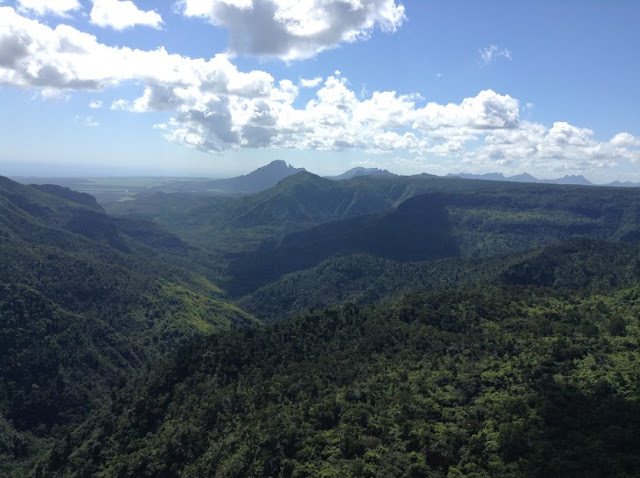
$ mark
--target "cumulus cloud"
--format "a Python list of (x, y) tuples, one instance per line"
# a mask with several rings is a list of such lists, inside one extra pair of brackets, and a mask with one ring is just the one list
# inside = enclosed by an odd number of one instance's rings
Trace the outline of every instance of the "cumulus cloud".
[(406, 19), (404, 7), (393, 0), (180, 0), (180, 12), (189, 17), (201, 17), (216, 25), (226, 28), (229, 33), (229, 53), (268, 57), (277, 57), (288, 60), (309, 58), (322, 51), (339, 45), (367, 38), (376, 26), (386, 32), (394, 32)]
[(268, 74), (261, 71), (242, 73), (223, 55), (218, 55), (208, 60), (187, 58), (176, 54), (170, 54), (162, 48), (150, 51), (108, 46), (98, 42), (95, 36), (77, 30), (67, 25), (59, 25), (55, 29), (17, 14), (11, 7), (0, 7), (0, 83), (25, 88), (37, 88), (47, 90), (99, 90), (131, 80), (139, 81), (150, 86), (180, 88), (196, 85), (205, 92), (255, 96), (264, 94), (274, 79)]
[(93, 6), (90, 15), (90, 22), (98, 26), (112, 28), (116, 30), (124, 30), (138, 25), (147, 26), (158, 29), (163, 23), (162, 17), (156, 11), (142, 11), (131, 1), (127, 0), (123, 1), (115, 0), (93, 0)]
[(27, 12), (40, 16), (48, 14), (52, 14), (60, 16), (67, 16), (69, 12), (82, 8), (77, 0), (57, 0), (53, 1), (49, 0), (17, 0), (17, 6), (20, 11)]
[(104, 103), (100, 100), (93, 100), (95, 101), (91, 101), (88, 106), (92, 109), (98, 109), (102, 108), (103, 104)]
[[(622, 160), (640, 163), (640, 151), (630, 147), (626, 141), (634, 137), (625, 133), (618, 134), (611, 141), (597, 141), (592, 130), (573, 126), (565, 122), (555, 122), (550, 129), (538, 123), (522, 122), (516, 130), (501, 130), (493, 132), (485, 138), (483, 146), (465, 152), (465, 162), (482, 165), (496, 164), (505, 165), (518, 165), (520, 169), (536, 170), (544, 172), (553, 171), (582, 170), (613, 166)], [(625, 140), (622, 145), (620, 139)]]
[(421, 130), (426, 130), (446, 128), (454, 128), (460, 131), (467, 129), (483, 130), (498, 129), (509, 129), (517, 127), (519, 114), (519, 102), (508, 95), (500, 95), (491, 90), (483, 90), (476, 97), (466, 98), (459, 104), (452, 104), (442, 105), (435, 103), (429, 103), (421, 110), (414, 123), (414, 127)]
[(512, 54), (510, 50), (506, 48), (501, 48), (496, 45), (492, 44), (487, 47), (479, 50), (480, 59), (482, 64), (488, 65), (500, 58), (503, 58), (509, 61), (512, 59)]
[(635, 137), (627, 132), (622, 132), (615, 135), (610, 141), (612, 145), (620, 147), (640, 147), (640, 139)]
[(301, 79), (300, 82), (300, 86), (307, 88), (314, 88), (318, 86), (322, 83), (323, 79), (322, 77), (315, 77), (317, 78), (309, 79)]
[[(139, 113), (154, 111), (170, 112), (170, 120), (153, 126), (168, 140), (207, 152), (220, 152), (231, 149), (263, 147), (328, 151), (358, 150), (400, 157), (412, 156), (427, 161), (451, 164), (465, 163), (472, 169), (500, 167), (531, 171), (576, 170), (612, 165), (621, 161), (640, 162), (640, 140), (627, 132), (618, 133), (608, 141), (598, 141), (593, 131), (560, 121), (548, 126), (522, 119), (520, 103), (516, 98), (490, 90), (447, 104), (426, 101), (422, 96), (400, 94), (394, 91), (355, 92), (339, 71), (325, 78), (278, 81), (264, 71), (241, 72), (224, 54), (208, 59), (194, 59), (169, 53), (162, 49), (147, 51), (103, 45), (93, 36), (64, 25), (53, 28), (22, 16), (9, 7), (0, 7), (0, 84), (35, 89), (41, 92), (68, 94), (78, 90), (99, 91), (126, 83), (140, 85), (139, 95), (113, 101), (110, 109)], [(311, 98), (302, 103), (300, 92), (304, 88), (314, 88)], [(87, 126), (96, 123), (91, 117), (82, 119)]]

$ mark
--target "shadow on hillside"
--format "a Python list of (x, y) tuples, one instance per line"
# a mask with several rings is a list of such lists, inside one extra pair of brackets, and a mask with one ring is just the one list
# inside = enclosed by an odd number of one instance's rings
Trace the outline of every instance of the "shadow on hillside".
[(234, 296), (243, 295), (290, 272), (309, 268), (330, 257), (342, 254), (365, 253), (384, 258), (403, 262), (410, 261), (421, 261), (459, 255), (459, 248), (452, 234), (452, 230), (443, 197), (437, 194), (426, 194), (409, 199), (387, 213), (361, 216), (354, 218), (325, 224), (300, 232), (287, 235), (278, 242), (265, 243), (256, 251), (239, 257), (230, 264), (231, 279), (226, 288)]

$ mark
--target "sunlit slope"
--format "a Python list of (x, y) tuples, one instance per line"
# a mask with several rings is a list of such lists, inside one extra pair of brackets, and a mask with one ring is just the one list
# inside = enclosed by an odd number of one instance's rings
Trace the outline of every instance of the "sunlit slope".
[(184, 348), (145, 377), (119, 390), (98, 416), (87, 422), (69, 441), (57, 443), (35, 476), (228, 476), (232, 477), (363, 476), (405, 477), (410, 476), (568, 476), (603, 475), (632, 476), (640, 465), (639, 357), (638, 353), (640, 296), (637, 286), (604, 295), (576, 295), (532, 288), (484, 287), (479, 289), (411, 294), (386, 306), (364, 310), (351, 306), (322, 311), (271, 327), (220, 333)]
[(112, 218), (106, 215), (91, 197), (58, 187), (29, 187), (0, 178), (0, 408), (2, 415), (0, 442), (14, 443), (0, 449), (0, 470), (10, 469), (35, 454), (41, 440), (51, 433), (57, 434), (84, 418), (96, 400), (100, 400), (119, 379), (161, 353), (198, 336), (235, 325), (255, 324), (255, 318), (223, 300), (221, 290), (201, 275), (178, 266), (179, 261), (188, 258), (193, 251), (177, 237), (163, 231), (155, 224)]

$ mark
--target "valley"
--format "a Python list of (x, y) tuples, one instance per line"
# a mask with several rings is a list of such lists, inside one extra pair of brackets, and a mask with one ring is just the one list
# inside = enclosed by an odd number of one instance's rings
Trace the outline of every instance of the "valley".
[(23, 185), (1, 177), (0, 360), (0, 470), (11, 478), (86, 476), (545, 476), (564, 469), (564, 476), (579, 476), (587, 470), (627, 476), (637, 467), (640, 315), (640, 189), (489, 181), (424, 175), (357, 174), (337, 181), (276, 164), (229, 182), (267, 183), (280, 173), (286, 176), (265, 190), (221, 196), (202, 191), (146, 191), (125, 201), (98, 203), (92, 196), (54, 185)]

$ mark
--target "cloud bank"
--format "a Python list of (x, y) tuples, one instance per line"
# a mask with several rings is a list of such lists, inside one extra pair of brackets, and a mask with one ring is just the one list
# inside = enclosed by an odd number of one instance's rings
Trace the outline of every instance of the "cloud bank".
[[(623, 161), (640, 162), (640, 140), (627, 132), (618, 133), (608, 141), (598, 141), (591, 130), (558, 121), (549, 127), (522, 119), (520, 103), (516, 98), (487, 89), (457, 102), (442, 104), (426, 101), (420, 94), (404, 95), (391, 91), (376, 91), (362, 95), (352, 91), (347, 80), (338, 72), (322, 78), (277, 81), (268, 72), (257, 70), (242, 73), (224, 54), (208, 59), (194, 59), (169, 53), (162, 49), (147, 51), (103, 45), (93, 36), (65, 25), (53, 28), (22, 16), (10, 7), (0, 7), (0, 84), (39, 90), (48, 94), (64, 94), (79, 90), (97, 92), (131, 82), (141, 85), (141, 93), (135, 98), (121, 98), (111, 104), (111, 109), (138, 113), (163, 111), (171, 114), (171, 120), (154, 125), (168, 140), (207, 152), (220, 152), (231, 149), (268, 147), (288, 149), (330, 151), (359, 150), (375, 154), (398, 154), (404, 152), (416, 158), (439, 158), (452, 164), (466, 164), (468, 169), (500, 166), (529, 171), (578, 170), (611, 166)], [(300, 87), (313, 94), (311, 99), (299, 106)], [(227, 0), (239, 9), (246, 8), (249, 2)]]

